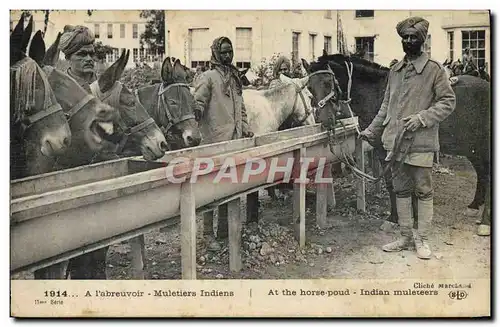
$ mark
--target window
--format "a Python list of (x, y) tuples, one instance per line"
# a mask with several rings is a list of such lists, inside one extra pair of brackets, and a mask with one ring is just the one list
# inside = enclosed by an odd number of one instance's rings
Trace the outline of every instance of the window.
[(363, 58), (372, 61), (374, 61), (374, 37), (357, 37), (355, 38), (356, 48), (356, 53), (360, 54)]
[(324, 39), (324, 48), (323, 46), (324, 51), (328, 54), (331, 54), (332, 48), (332, 37), (330, 36), (325, 36)]
[(309, 34), (309, 54), (311, 59), (312, 57), (312, 60), (315, 60), (315, 43), (316, 35), (314, 34)]
[(133, 60), (134, 62), (138, 62), (138, 53), (139, 49), (137, 48), (133, 48)]
[(94, 34), (96, 39), (100, 38), (100, 25), (98, 24), (94, 24)]
[(211, 48), (210, 50), (212, 40), (209, 36), (209, 28), (198, 28), (196, 29), (189, 29), (189, 35), (188, 39), (189, 45), (189, 59), (191, 62), (191, 67), (195, 68), (198, 66), (208, 66), (204, 64), (209, 61), (211, 56)]
[(107, 35), (108, 39), (112, 39), (113, 37), (113, 25), (111, 24), (107, 24)]
[(323, 16), (327, 19), (332, 19), (332, 10), (325, 10), (325, 16)]
[(454, 32), (452, 31), (450, 32), (447, 33), (447, 34), (449, 49), (449, 60), (453, 61), (454, 57)]
[(209, 66), (209, 61), (191, 61), (191, 68), (196, 69), (194, 68), (201, 67), (206, 67), (208, 70)]
[(145, 58), (144, 53), (145, 55), (145, 49), (143, 48), (141, 49), (139, 49), (139, 61), (142, 62), (143, 62)]
[(431, 56), (431, 35), (429, 34), (428, 33), (427, 38), (423, 46), (424, 48), (424, 53), (425, 51), (430, 58)]
[(138, 38), (138, 26), (137, 24), (133, 24), (133, 38), (136, 39)]
[(120, 38), (125, 38), (125, 24), (120, 24)]
[(236, 68), (250, 68), (251, 64), (252, 44), (252, 28), (236, 28), (235, 53), (234, 53), (236, 60)]
[(292, 37), (292, 61), (294, 64), (298, 62), (299, 58), (299, 43), (300, 33), (298, 32), (293, 32)]
[(374, 10), (356, 10), (355, 13), (355, 17), (357, 18), (361, 18), (374, 17)]
[(485, 30), (476, 30), (474, 31), (462, 31), (462, 50), (470, 49), (477, 67), (483, 67), (485, 64)]

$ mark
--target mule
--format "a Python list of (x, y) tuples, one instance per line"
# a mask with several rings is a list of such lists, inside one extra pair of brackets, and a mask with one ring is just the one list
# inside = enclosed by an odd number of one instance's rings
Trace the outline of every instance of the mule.
[[(453, 113), (440, 124), (439, 132), (440, 144), (440, 151), (446, 154), (466, 156), (472, 164), (477, 174), (477, 183), (474, 198), (463, 214), (475, 216), (479, 214), (479, 209), (485, 202), (486, 194), (490, 187), (490, 173), (491, 165), (490, 154), (491, 142), (490, 133), (491, 127), (490, 90), (489, 83), (477, 77), (466, 75), (457, 76), (457, 82), (452, 86), (456, 96), (456, 107)], [(389, 68), (358, 58), (350, 58), (340, 54), (317, 58), (318, 62), (309, 63), (306, 69), (312, 72), (327, 66), (333, 70), (340, 83), (340, 87), (348, 94), (352, 111), (358, 116), (361, 129), (365, 129), (377, 114), (383, 99), (389, 72)], [(391, 213), (387, 221), (397, 223), (398, 219), (395, 203), (395, 194), (388, 174), (386, 178), (386, 185), (391, 198)], [(375, 155), (385, 166), (386, 151), (382, 148), (382, 143), (379, 138), (373, 145)], [(485, 231), (478, 234), (484, 235), (489, 234), (489, 219), (488, 214), (483, 214), (481, 225), (479, 229)], [(489, 208), (484, 208), (485, 212), (489, 212)]]
[(36, 174), (37, 170), (37, 163), (44, 158), (54, 157), (61, 154), (70, 146), (72, 137), (70, 129), (61, 106), (58, 102), (44, 72), (36, 62), (26, 55), (26, 50), (31, 37), (33, 26), (33, 18), (31, 17), (25, 30), (24, 25), (24, 16), (23, 14), (10, 36), (10, 172), (10, 179), (16, 179)]
[(170, 150), (175, 150), (199, 145), (202, 139), (194, 114), (196, 103), (187, 82), (187, 73), (178, 59), (172, 64), (170, 57), (166, 57), (162, 64), (161, 73), (161, 82), (139, 88), (136, 93), (137, 99), (148, 112), (162, 130)]
[(242, 91), (249, 125), (252, 132), (257, 135), (278, 131), (278, 129), (286, 120), (291, 119), (295, 124), (295, 126), (306, 125), (312, 125), (316, 124), (311, 105), (311, 101), (306, 88), (308, 78), (294, 79), (281, 75), (280, 80), (285, 83), (273, 89), (261, 90), (246, 89)]
[(118, 122), (121, 136), (116, 149), (113, 154), (120, 157), (143, 155), (146, 160), (151, 161), (163, 157), (168, 148), (166, 140), (161, 130), (132, 92), (119, 81), (126, 67), (130, 54), (130, 50), (124, 50), (119, 59), (108, 68), (105, 71), (91, 86), (92, 94), (104, 102), (118, 109), (121, 118)]
[(53, 160), (39, 161), (39, 174), (66, 168), (71, 168), (90, 163), (97, 154), (104, 151), (111, 151), (115, 146), (113, 136), (113, 125), (119, 120), (119, 114), (116, 109), (102, 102), (97, 98), (90, 94), (71, 77), (64, 72), (53, 67), (58, 59), (59, 50), (56, 51), (60, 38), (60, 33), (54, 44), (45, 52), (45, 44), (40, 31), (38, 31), (32, 41), (29, 54), (45, 71), (49, 82), (54, 91), (55, 96), (61, 105), (68, 121), (72, 134), (72, 140), (71, 145), (64, 153)]

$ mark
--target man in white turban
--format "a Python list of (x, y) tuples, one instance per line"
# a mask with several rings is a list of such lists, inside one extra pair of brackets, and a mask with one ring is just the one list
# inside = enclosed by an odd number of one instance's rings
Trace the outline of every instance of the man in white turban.
[[(396, 195), (396, 206), (401, 234), (401, 238), (382, 247), (385, 252), (393, 252), (408, 249), (413, 242), (417, 251), (417, 256), (422, 259), (430, 259), (432, 253), (428, 242), (433, 214), (433, 199), (432, 170), (434, 153), (439, 151), (439, 124), (451, 114), (455, 108), (455, 95), (443, 66), (438, 62), (430, 58), (421, 50), (427, 36), (429, 22), (420, 17), (411, 17), (397, 24), (396, 30), (400, 37), (405, 55), (403, 59), (394, 64), (391, 68), (383, 102), (377, 115), (368, 128), (361, 133), (361, 137), (368, 141), (373, 141), (380, 136), (388, 156), (387, 161), (394, 160), (394, 168), (401, 168), (393, 180), (394, 191)], [(412, 207), (412, 201), (417, 201), (418, 229), (413, 239), (412, 229), (414, 217)], [(404, 133), (402, 145), (398, 148), (393, 147), (401, 134)]]

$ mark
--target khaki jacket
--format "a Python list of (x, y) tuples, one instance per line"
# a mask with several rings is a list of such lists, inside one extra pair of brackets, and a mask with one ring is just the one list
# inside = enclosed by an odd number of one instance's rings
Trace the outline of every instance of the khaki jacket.
[(408, 64), (406, 58), (393, 66), (390, 71), (383, 102), (377, 115), (367, 129), (377, 136), (382, 135), (382, 142), (386, 150), (392, 150), (397, 134), (402, 130), (405, 123), (402, 119), (414, 114), (418, 114), (423, 124), (415, 133), (413, 145), (409, 148), (409, 152), (439, 152), (439, 141), (438, 137), (439, 123), (448, 117), (455, 110), (456, 99), (445, 70), (440, 63), (429, 58), (428, 54), (424, 53), (412, 62), (410, 67), (406, 67)]

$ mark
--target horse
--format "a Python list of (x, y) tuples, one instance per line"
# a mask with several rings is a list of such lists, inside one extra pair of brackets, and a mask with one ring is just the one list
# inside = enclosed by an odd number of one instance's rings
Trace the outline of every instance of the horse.
[(61, 107), (57, 100), (44, 72), (36, 62), (26, 55), (26, 50), (31, 37), (33, 26), (33, 18), (31, 17), (25, 30), (24, 25), (24, 14), (10, 35), (10, 164), (10, 179), (17, 179), (36, 174), (38, 161), (45, 157), (50, 158), (61, 154), (70, 146), (72, 137), (70, 129)]
[[(441, 123), (439, 128), (440, 150), (446, 154), (461, 155), (467, 157), (475, 169), (477, 176), (477, 182), (474, 199), (467, 207), (464, 214), (468, 216), (478, 215), (480, 206), (484, 205), (490, 186), (490, 173), (491, 165), (490, 154), (491, 150), (490, 127), (491, 123), (490, 94), (489, 83), (480, 78), (468, 75), (460, 75), (452, 87), (456, 96), (456, 107), (453, 113)], [(341, 54), (336, 54), (318, 58), (318, 62), (312, 62), (306, 69), (313, 72), (327, 66), (334, 70), (335, 76), (339, 79), (341, 88), (346, 91), (352, 110), (359, 118), (360, 127), (364, 129), (368, 126), (376, 115), (382, 102), (390, 69), (363, 59), (347, 57)], [(386, 185), (391, 198), (391, 214), (387, 220), (392, 223), (396, 224), (398, 220), (395, 203), (395, 197), (389, 177), (390, 173), (386, 176)], [(478, 230), (478, 235), (489, 235), (489, 208), (485, 208)], [(385, 166), (386, 151), (382, 148), (382, 143), (379, 138), (373, 145), (375, 155)], [(414, 213), (416, 209), (414, 205)]]
[(194, 114), (196, 103), (186, 79), (187, 75), (186, 71), (178, 59), (172, 64), (170, 57), (166, 57), (162, 64), (161, 73), (162, 81), (139, 88), (136, 93), (137, 102), (141, 103), (162, 130), (168, 145), (171, 150), (175, 150), (199, 145), (202, 139)]

